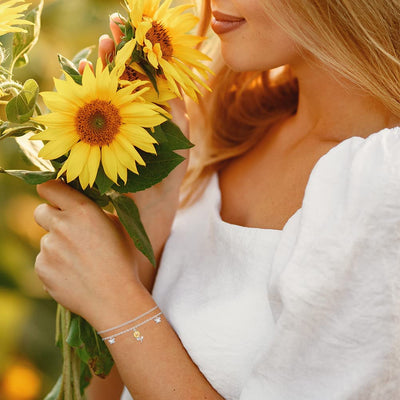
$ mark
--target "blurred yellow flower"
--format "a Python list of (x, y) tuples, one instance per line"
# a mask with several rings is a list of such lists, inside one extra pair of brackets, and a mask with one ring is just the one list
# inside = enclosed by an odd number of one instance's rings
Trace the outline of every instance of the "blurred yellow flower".
[(103, 69), (102, 62), (98, 59), (95, 74), (88, 65), (83, 72), (82, 85), (75, 83), (71, 77), (66, 76), (66, 80), (55, 79), (56, 92), (45, 92), (41, 94), (51, 113), (33, 118), (33, 120), (45, 125), (47, 129), (31, 138), (48, 141), (39, 153), (40, 157), (50, 160), (55, 159), (70, 152), (58, 175), (66, 174), (67, 183), (78, 177), (82, 188), (93, 185), (101, 162), (106, 174), (113, 182), (118, 183), (118, 176), (126, 183), (128, 169), (138, 174), (137, 164), (146, 165), (136, 148), (155, 154), (156, 152), (154, 145), (157, 141), (143, 128), (151, 128), (160, 124), (166, 120), (165, 111), (154, 104), (145, 102), (141, 96), (148, 88), (136, 89), (144, 84), (138, 80), (125, 88), (119, 88), (119, 78), (124, 70), (125, 60), (123, 65), (118, 65), (111, 71), (107, 68)]
[(146, 55), (149, 63), (156, 69), (160, 68), (177, 96), (181, 97), (178, 87), (178, 84), (187, 95), (196, 101), (200, 92), (196, 82), (209, 90), (209, 88), (197, 74), (192, 71), (193, 67), (205, 80), (212, 71), (202, 63), (211, 59), (195, 48), (204, 38), (188, 33), (198, 24), (198, 18), (191, 13), (183, 13), (194, 5), (182, 5), (170, 8), (172, 0), (166, 0), (160, 6), (160, 0), (126, 0), (130, 15), (131, 22), (135, 30), (135, 40), (143, 47), (143, 51)]
[[(10, 32), (26, 32), (23, 28), (17, 27), (14, 25), (32, 25), (32, 22), (21, 19), (24, 15), (23, 12), (27, 10), (30, 4), (26, 3), (22, 0), (11, 0), (4, 2), (0, 2), (0, 36)], [(18, 3), (24, 3), (19, 5)]]
[(4, 395), (6, 400), (32, 400), (37, 399), (42, 386), (41, 378), (33, 367), (28, 364), (18, 363), (8, 368), (3, 376), (0, 394)]

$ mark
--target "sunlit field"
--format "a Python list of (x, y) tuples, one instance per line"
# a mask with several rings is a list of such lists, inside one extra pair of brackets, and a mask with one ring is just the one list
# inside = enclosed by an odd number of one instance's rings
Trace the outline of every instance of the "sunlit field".
[[(27, 400), (42, 399), (52, 386), (59, 374), (61, 360), (57, 349), (54, 345), (54, 333), (55, 303), (47, 297), (39, 281), (34, 274), (33, 267), (39, 244), (43, 232), (33, 221), (33, 210), (40, 201), (34, 188), (10, 176), (0, 175), (0, 400)], [(33, 77), (40, 85), (41, 90), (53, 90), (52, 78), (61, 74), (57, 59), (57, 52), (71, 59), (82, 48), (97, 44), (98, 37), (104, 33), (108, 33), (108, 15), (116, 11), (121, 11), (120, 1), (115, 0), (45, 0), (40, 38), (36, 46), (29, 55), (30, 61), (28, 65), (17, 70), (17, 78), (21, 82)], [(12, 138), (0, 142), (0, 166), (7, 169), (30, 169), (30, 165), (25, 162)]]

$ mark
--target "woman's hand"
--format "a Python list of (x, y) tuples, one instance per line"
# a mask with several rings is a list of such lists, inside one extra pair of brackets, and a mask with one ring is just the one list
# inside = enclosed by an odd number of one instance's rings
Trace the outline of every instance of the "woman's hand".
[(140, 286), (131, 246), (123, 229), (117, 224), (101, 209), (87, 197), (60, 181), (50, 181), (37, 186), (38, 194), (50, 203), (38, 205), (34, 215), (36, 222), (49, 232), (41, 239), (41, 250), (36, 260), (35, 268), (46, 289), (53, 298), (67, 308), (90, 321), (96, 321), (100, 319), (106, 305), (111, 310), (117, 304), (122, 290), (126, 294)]

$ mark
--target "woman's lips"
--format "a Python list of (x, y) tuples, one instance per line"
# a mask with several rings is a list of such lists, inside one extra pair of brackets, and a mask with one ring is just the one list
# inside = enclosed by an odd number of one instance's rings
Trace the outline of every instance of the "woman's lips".
[(222, 13), (218, 11), (213, 11), (213, 17), (211, 23), (211, 27), (216, 34), (221, 34), (229, 32), (238, 28), (247, 21), (243, 18), (234, 16)]

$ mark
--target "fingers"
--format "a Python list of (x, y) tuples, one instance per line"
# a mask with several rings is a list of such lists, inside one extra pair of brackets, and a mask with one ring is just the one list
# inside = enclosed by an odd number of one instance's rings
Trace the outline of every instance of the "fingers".
[(37, 191), (40, 197), (48, 201), (52, 206), (61, 210), (66, 210), (85, 205), (92, 204), (91, 200), (81, 193), (71, 187), (65, 183), (59, 180), (52, 180), (41, 184), (37, 186)]
[[(35, 209), (34, 214), (34, 218), (37, 224), (47, 231), (50, 231), (52, 226), (54, 226), (54, 222), (58, 217), (58, 213), (60, 213), (60, 210), (55, 208), (52, 206), (48, 204), (41, 204)], [(43, 235), (42, 240), (44, 240), (45, 236), (44, 237)]]
[(83, 60), (80, 60), (78, 69), (80, 74), (83, 75), (84, 70), (87, 64), (90, 67), (93, 72), (94, 72), (93, 64), (89, 61), (85, 59), (81, 59)]
[(117, 45), (120, 43), (123, 37), (123, 34), (118, 24), (119, 23), (123, 23), (123, 22), (118, 13), (113, 13), (110, 17), (110, 29), (112, 33), (112, 35)]
[(98, 52), (101, 59), (103, 63), (103, 67), (107, 66), (109, 62), (113, 60), (115, 52), (115, 47), (114, 40), (110, 38), (106, 33), (99, 38), (99, 48)]

